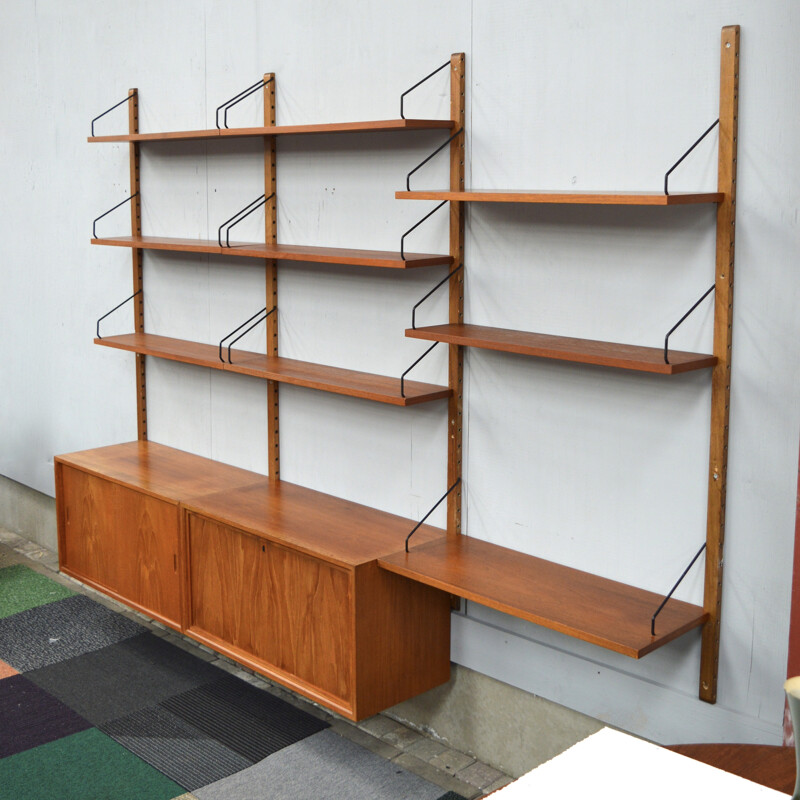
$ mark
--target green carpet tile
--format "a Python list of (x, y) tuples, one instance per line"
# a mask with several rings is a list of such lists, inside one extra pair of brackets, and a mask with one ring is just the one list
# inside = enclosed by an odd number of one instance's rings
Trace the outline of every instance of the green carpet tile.
[(0, 619), (24, 611), (71, 596), (74, 592), (21, 564), (17, 564), (0, 569)]
[(185, 794), (185, 788), (180, 786), (96, 729), (93, 728), (0, 760), (0, 800), (114, 800), (170, 800)]

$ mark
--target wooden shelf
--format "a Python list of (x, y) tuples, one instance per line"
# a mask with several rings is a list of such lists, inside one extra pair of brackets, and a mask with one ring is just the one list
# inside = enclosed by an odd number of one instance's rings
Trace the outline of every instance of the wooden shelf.
[(466, 324), (448, 324), (406, 330), (406, 337), (449, 343), (550, 359), (597, 365), (669, 375), (700, 369), (713, 367), (718, 359), (712, 355), (669, 350), (670, 364), (665, 363), (663, 349), (527, 332)]
[(143, 333), (133, 333), (93, 340), (97, 344), (157, 357), (251, 376), (299, 386), (401, 406), (408, 406), (449, 397), (452, 391), (446, 387), (411, 381), (405, 381), (405, 398), (400, 395), (400, 379), (279, 357), (274, 357), (241, 350), (232, 350), (232, 364), (220, 361), (217, 346)]
[(656, 192), (583, 192), (496, 190), (485, 191), (472, 190), (470, 191), (397, 191), (395, 195), (397, 199), (419, 199), (443, 201), (522, 203), (545, 204), (568, 204), (664, 206), (706, 203), (722, 203), (725, 197), (724, 193), (718, 192), (693, 193), (687, 192), (677, 192), (667, 195)]
[(448, 255), (405, 253), (405, 261), (398, 252), (362, 250), (314, 246), (233, 242), (230, 247), (220, 247), (216, 240), (193, 239), (145, 236), (139, 237), (124, 236), (92, 239), (91, 244), (168, 251), (210, 253), (214, 254), (265, 259), (364, 266), (381, 268), (404, 269), (437, 265), (450, 265), (453, 259)]
[(87, 142), (137, 142), (171, 140), (197, 140), (292, 135), (398, 131), (440, 129), (451, 130), (454, 124), (452, 120), (404, 119), (387, 120), (275, 126), (147, 133), (133, 133), (104, 136), (89, 136)]
[(650, 636), (651, 619), (663, 596), (466, 536), (450, 536), (446, 540), (414, 547), (410, 553), (401, 552), (380, 558), (378, 563), (383, 568), (403, 576), (633, 658), (639, 658), (705, 622), (709, 615), (699, 607), (671, 598), (656, 620), (656, 636)]

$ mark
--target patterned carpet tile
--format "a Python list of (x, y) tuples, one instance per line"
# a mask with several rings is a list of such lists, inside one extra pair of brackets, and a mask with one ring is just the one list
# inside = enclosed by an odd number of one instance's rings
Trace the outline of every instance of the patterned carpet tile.
[(254, 763), (279, 750), (328, 727), (327, 723), (270, 694), (234, 677), (227, 675), (213, 683), (193, 689), (162, 701), (161, 706), (217, 741)]
[(0, 680), (18, 674), (18, 671), (5, 662), (0, 660)]
[(5, 800), (132, 800), (171, 800), (186, 793), (183, 788), (96, 729), (92, 728), (0, 760), (0, 796)]
[(17, 675), (0, 681), (0, 758), (4, 758), (89, 728), (91, 724), (74, 711), (21, 675)]
[(193, 790), (231, 775), (250, 766), (251, 762), (219, 743), (207, 737), (199, 731), (163, 709), (156, 707), (142, 710), (128, 716), (103, 725), (101, 730), (120, 744), (188, 790)]
[(63, 599), (23, 611), (0, 620), (0, 658), (20, 672), (35, 670), (96, 650), (137, 635), (144, 630), (139, 624), (82, 595), (74, 595)]
[(360, 746), (330, 731), (322, 731), (268, 757), (252, 767), (194, 792), (200, 800), (264, 800), (297, 800), (302, 797), (317, 800), (355, 800), (438, 800), (442, 794), (441, 788), (368, 751)]
[(164, 640), (148, 632), (82, 655), (26, 674), (29, 679), (74, 709), (93, 724), (98, 726), (155, 705), (169, 697), (218, 679), (221, 671)]
[(17, 564), (0, 569), (0, 619), (49, 603), (72, 596), (74, 592), (21, 564)]

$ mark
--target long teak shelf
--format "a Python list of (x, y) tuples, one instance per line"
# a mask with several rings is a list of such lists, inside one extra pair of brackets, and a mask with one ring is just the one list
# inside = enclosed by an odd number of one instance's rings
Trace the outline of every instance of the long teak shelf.
[(404, 269), (437, 265), (450, 265), (453, 259), (448, 255), (405, 253), (404, 259), (399, 252), (363, 250), (315, 246), (233, 242), (230, 247), (221, 247), (217, 241), (213, 240), (147, 236), (122, 236), (91, 239), (93, 245), (115, 246), (164, 251), (196, 252), (266, 259), (363, 266), (382, 268)]
[(721, 203), (724, 199), (724, 193), (718, 192), (678, 192), (667, 194), (655, 192), (584, 192), (495, 190), (447, 191), (397, 191), (395, 195), (397, 199), (419, 199), (443, 201), (517, 203), (540, 204), (569, 204), (663, 206), (710, 203)]
[(436, 341), (544, 358), (669, 375), (700, 369), (713, 367), (718, 360), (714, 355), (669, 350), (669, 363), (665, 363), (663, 348), (656, 348), (583, 339), (466, 324), (447, 324), (405, 330), (407, 337)]
[(450, 536), (445, 540), (415, 547), (408, 553), (402, 552), (380, 558), (379, 565), (387, 570), (540, 625), (634, 658), (641, 657), (704, 623), (708, 617), (701, 607), (670, 599), (656, 620), (656, 636), (650, 634), (651, 618), (663, 598), (657, 594), (466, 536)]
[(90, 142), (135, 142), (169, 140), (191, 140), (292, 135), (396, 131), (410, 130), (453, 129), (453, 120), (405, 119), (386, 120), (273, 126), (145, 133), (133, 133), (102, 136), (91, 136), (86, 139)]
[(408, 406), (449, 397), (451, 392), (450, 388), (413, 381), (405, 381), (405, 398), (400, 394), (400, 379), (281, 357), (277, 357), (240, 350), (232, 350), (232, 363), (220, 361), (218, 346), (144, 333), (133, 333), (94, 339), (95, 343), (140, 354), (227, 371), (299, 386), (401, 406)]

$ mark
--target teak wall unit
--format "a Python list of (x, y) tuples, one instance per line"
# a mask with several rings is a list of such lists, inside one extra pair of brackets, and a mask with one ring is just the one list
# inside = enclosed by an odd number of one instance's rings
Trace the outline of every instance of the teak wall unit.
[[(263, 76), (265, 127), (139, 134), (135, 90), (130, 91), (128, 134), (90, 137), (90, 141), (130, 142), (132, 235), (92, 239), (92, 244), (132, 248), (136, 329), (129, 335), (96, 338), (96, 343), (136, 352), (139, 442), (56, 458), (60, 558), (62, 569), (353, 719), (361, 718), (446, 680), (449, 667), (449, 594), (466, 598), (637, 659), (696, 627), (703, 626), (700, 697), (716, 701), (730, 374), (739, 29), (734, 26), (722, 29), (718, 191), (698, 193), (594, 193), (464, 190), (464, 56), (458, 53), (450, 59), (451, 119), (386, 121), (276, 127), (273, 74)], [(704, 607), (697, 606), (461, 535), (463, 347), (467, 346), (667, 375), (702, 369), (712, 370), (712, 413)], [(718, 204), (714, 353), (700, 354), (605, 342), (464, 324), (464, 202), (499, 202), (658, 205), (713, 203)], [(224, 254), (265, 260), (266, 311), (277, 308), (277, 271), (279, 260), (403, 269), (448, 264), (449, 324), (408, 329), (406, 336), (448, 343), (448, 387), (392, 379), (279, 357), (276, 314), (267, 314), (267, 354), (232, 351), (225, 360), (220, 346), (170, 339), (143, 331), (142, 252), (148, 249)], [(276, 233), (275, 136), (437, 129), (449, 131), (450, 185), (446, 191), (397, 191), (396, 198), (449, 200), (449, 253), (443, 256), (278, 244)], [(404, 553), (403, 542), (415, 523), (280, 482), (278, 383), (283, 382), (398, 405), (448, 399), (447, 533), (420, 526)], [(143, 141), (263, 136), (265, 147), (265, 244), (142, 236), (138, 194), (138, 148)], [(268, 384), (270, 479), (147, 442), (145, 360), (148, 355), (262, 377)]]
[[(282, 135), (333, 134), (449, 129), (464, 122), (464, 55), (456, 54), (449, 60), (453, 120), (407, 119), (297, 126), (276, 126), (274, 74), (268, 72), (254, 89), (264, 88), (264, 127), (144, 134), (138, 132), (138, 91), (128, 91), (129, 132), (119, 136), (90, 136), (90, 141), (130, 142), (131, 169), (131, 235), (106, 239), (93, 235), (92, 244), (128, 247), (132, 250), (135, 324), (133, 334), (100, 338), (100, 322), (95, 343), (136, 353), (138, 441), (56, 457), (60, 569), (352, 719), (362, 719), (449, 679), (450, 595), (378, 568), (378, 558), (399, 551), (415, 522), (280, 481), (279, 386), (281, 382), (402, 407), (449, 399), (451, 414), (461, 414), (451, 388), (279, 357), (276, 313), (278, 261), (357, 265), (392, 270), (451, 265), (464, 243), (460, 212), (450, 212), (455, 241), (451, 254), (423, 254), (278, 244), (276, 220), (276, 137)], [(143, 236), (140, 222), (139, 143), (163, 140), (219, 139), (256, 136), (264, 141), (265, 239), (263, 243), (195, 240)], [(261, 378), (267, 380), (269, 478), (148, 442), (145, 362), (153, 356)], [(266, 292), (265, 317), (267, 328), (266, 354), (160, 336), (143, 330), (142, 253), (150, 249), (222, 254), (264, 260)], [(455, 173), (462, 176), (451, 188), (463, 188), (463, 137), (452, 148)], [(445, 537), (443, 532), (423, 525), (420, 543)], [(449, 472), (460, 470), (460, 427), (449, 448), (459, 459)]]
[(739, 26), (722, 28), (719, 108), (718, 185), (716, 192), (668, 194), (666, 174), (664, 193), (645, 192), (467, 191), (397, 191), (396, 198), (450, 201), (452, 205), (468, 202), (596, 204), (664, 206), (706, 203), (717, 203), (714, 338), (714, 354), (682, 353), (656, 348), (570, 338), (459, 323), (406, 330), (409, 337), (539, 357), (671, 375), (690, 370), (711, 369), (712, 388), (706, 541), (705, 594), (703, 608), (669, 599), (651, 629), (651, 617), (660, 604), (659, 596), (483, 542), (462, 538), (433, 543), (380, 560), (385, 568), (500, 610), (637, 658), (692, 628), (703, 625), (699, 694), (702, 701), (716, 702), (717, 687), (729, 413), (738, 103)]

